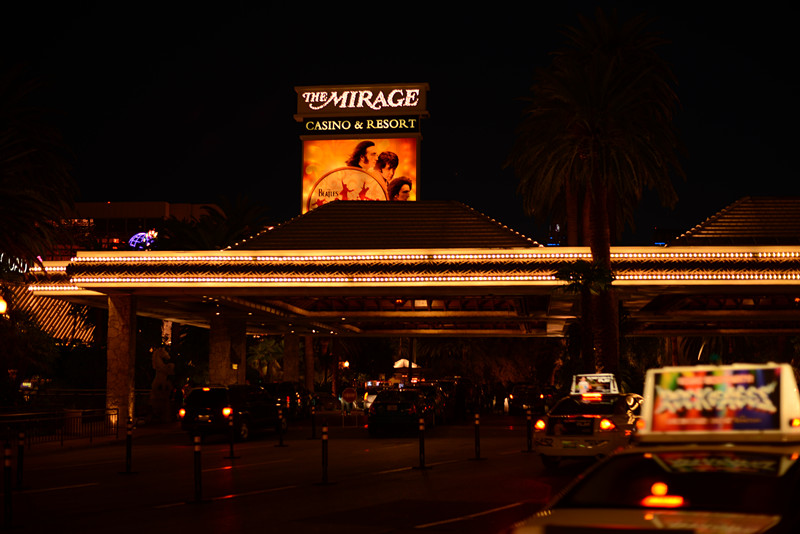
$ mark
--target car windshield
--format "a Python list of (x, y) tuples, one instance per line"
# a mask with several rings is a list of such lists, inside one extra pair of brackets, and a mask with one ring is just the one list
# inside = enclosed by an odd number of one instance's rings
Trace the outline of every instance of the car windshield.
[(658, 507), (647, 497), (655, 495), (672, 503), (671, 508), (682, 510), (771, 514), (785, 512), (790, 503), (796, 503), (800, 494), (797, 460), (788, 455), (748, 452), (691, 450), (618, 455), (601, 465), (564, 495), (555, 508), (647, 508)]
[(604, 399), (600, 401), (596, 401), (584, 402), (578, 398), (568, 397), (559, 401), (550, 411), (549, 415), (561, 416), (580, 415), (597, 415), (601, 416), (608, 415), (612, 415), (616, 413), (625, 413), (626, 409), (624, 399), (618, 398)]

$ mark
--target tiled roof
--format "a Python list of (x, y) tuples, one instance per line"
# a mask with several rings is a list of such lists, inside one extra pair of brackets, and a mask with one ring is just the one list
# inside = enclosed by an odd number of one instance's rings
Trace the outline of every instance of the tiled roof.
[(800, 245), (800, 197), (744, 197), (725, 208), (682, 235), (670, 244), (683, 246), (712, 245)]
[(479, 212), (461, 203), (452, 201), (374, 202), (366, 201), (338, 201), (326, 204), (232, 246), (229, 250), (326, 250), (349, 249), (433, 249), (539, 247), (537, 243)]

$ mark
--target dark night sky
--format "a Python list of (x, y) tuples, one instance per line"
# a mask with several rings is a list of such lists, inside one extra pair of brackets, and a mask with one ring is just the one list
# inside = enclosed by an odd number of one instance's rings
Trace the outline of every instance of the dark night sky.
[[(81, 187), (80, 200), (203, 202), (244, 190), (270, 208), (279, 223), (300, 213), (300, 145), (294, 120), (296, 85), (428, 82), (430, 118), (423, 123), (420, 199), (456, 199), (541, 242), (547, 238), (523, 212), (513, 176), (502, 168), (536, 67), (547, 65), (549, 53), (563, 44), (559, 28), (577, 23), (577, 12), (592, 13), (595, 5), (617, 6), (622, 14), (638, 13), (641, 2), (564, 2), (492, 2), (490, 8), (445, 9), (436, 14), (406, 1), (356, 14), (343, 3), (298, 3), (292, 8), (252, 2), (251, 7), (175, 2), (53, 4), (25, 3), (27, 7), (0, 10), (0, 42), (7, 62), (20, 61), (50, 84), (40, 99), (61, 114), (57, 122), (76, 157), (74, 174)], [(661, 53), (673, 66), (683, 108), (676, 122), (689, 152), (684, 164), (688, 179), (677, 186), (680, 200), (675, 212), (662, 209), (648, 197), (638, 217), (637, 242), (647, 244), (652, 226), (685, 231), (744, 195), (800, 195), (795, 160), (799, 110), (794, 37), (794, 14), (771, 4), (720, 9), (706, 2), (670, 3), (647, 5), (655, 29), (672, 42)]]

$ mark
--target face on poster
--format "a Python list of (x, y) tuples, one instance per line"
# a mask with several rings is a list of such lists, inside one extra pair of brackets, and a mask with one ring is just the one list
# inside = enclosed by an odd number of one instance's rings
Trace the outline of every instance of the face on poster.
[(303, 213), (329, 202), (337, 200), (416, 200), (417, 182), (417, 138), (377, 138), (373, 139), (312, 139), (303, 141)]

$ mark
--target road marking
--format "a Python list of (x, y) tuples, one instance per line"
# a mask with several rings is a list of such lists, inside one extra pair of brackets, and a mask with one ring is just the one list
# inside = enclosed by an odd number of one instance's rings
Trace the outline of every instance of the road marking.
[(29, 490), (23, 490), (23, 493), (40, 493), (44, 492), (65, 490), (74, 489), (93, 486), (98, 486), (100, 483), (85, 483), (87, 484), (82, 484), (65, 486), (48, 488), (37, 489)]
[[(294, 485), (286, 486), (253, 491), (233, 494), (228, 494), (207, 499), (207, 500), (212, 502), (232, 499), (241, 497), (265, 494), (269, 493), (298, 488)], [(155, 509), (163, 509), (177, 507), (193, 503), (191, 502), (178, 502), (174, 503), (154, 506)]]
[(501, 511), (523, 505), (525, 502), (520, 502), (496, 508), (473, 514), (425, 524), (413, 526), (416, 529), (422, 529), (467, 520)]
[(267, 465), (279, 463), (287, 463), (293, 461), (290, 459), (285, 459), (283, 460), (275, 460), (263, 462), (244, 464), (231, 465), (219, 467), (203, 469), (202, 472), (224, 471), (234, 469), (257, 466), (263, 465)]

